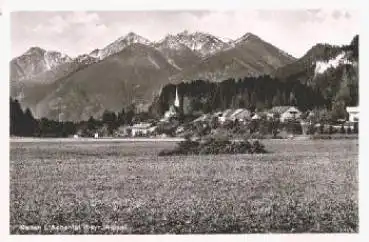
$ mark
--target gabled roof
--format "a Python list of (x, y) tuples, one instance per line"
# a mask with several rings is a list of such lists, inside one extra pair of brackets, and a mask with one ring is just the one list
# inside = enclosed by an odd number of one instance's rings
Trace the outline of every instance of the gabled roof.
[(235, 110), (230, 109), (225, 110), (222, 114), (222, 117), (230, 117), (230, 116), (233, 112)]
[(251, 116), (251, 112), (249, 110), (245, 109), (237, 109), (236, 111), (231, 114), (231, 118), (240, 119), (250, 118)]
[(202, 115), (196, 119), (192, 121), (193, 123), (202, 121), (206, 121), (210, 120), (212, 116), (209, 114), (204, 114)]
[(300, 111), (294, 106), (277, 106), (273, 107), (272, 109), (270, 109), (269, 113), (273, 113), (282, 114), (286, 112), (287, 111), (292, 108), (298, 110), (296, 111)]
[(253, 120), (261, 119), (261, 116), (259, 114), (255, 113), (252, 117), (252, 121)]

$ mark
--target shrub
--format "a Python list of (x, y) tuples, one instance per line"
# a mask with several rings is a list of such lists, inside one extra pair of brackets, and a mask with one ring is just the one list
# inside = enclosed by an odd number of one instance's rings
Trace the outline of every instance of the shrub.
[(347, 134), (351, 134), (352, 133), (351, 126), (348, 126), (347, 133)]
[(356, 121), (354, 124), (353, 132), (354, 134), (358, 134), (359, 131), (358, 130), (359, 126), (358, 128), (358, 124)]
[(164, 150), (158, 153), (159, 156), (182, 155), (197, 155), (220, 154), (245, 154), (262, 153), (266, 153), (265, 146), (258, 141), (255, 141), (252, 143), (247, 140), (239, 141), (231, 141), (227, 139), (220, 139), (208, 138), (200, 141), (184, 140), (186, 141), (179, 142), (176, 148), (172, 150)]

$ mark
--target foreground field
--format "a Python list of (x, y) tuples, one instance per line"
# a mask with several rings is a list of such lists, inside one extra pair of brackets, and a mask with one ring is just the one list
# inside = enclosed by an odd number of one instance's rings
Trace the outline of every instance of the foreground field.
[(12, 142), (10, 152), (10, 233), (213, 233), (299, 232), (358, 232), (358, 140), (319, 140), (315, 141), (267, 140), (262, 142), (271, 153), (259, 155), (178, 156), (174, 157), (158, 157), (157, 154), (161, 149), (173, 147), (173, 142)]

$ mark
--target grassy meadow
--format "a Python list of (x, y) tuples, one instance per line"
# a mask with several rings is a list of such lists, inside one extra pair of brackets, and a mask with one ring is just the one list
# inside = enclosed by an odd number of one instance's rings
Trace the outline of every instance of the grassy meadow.
[(265, 154), (186, 156), (157, 157), (158, 151), (175, 146), (173, 142), (11, 142), (10, 147), (10, 230), (11, 234), (38, 233), (57, 233), (61, 234), (86, 233), (110, 234), (187, 233), (263, 233), (268, 232), (289, 233), (312, 232), (358, 232), (358, 140), (261, 140), (270, 153)]

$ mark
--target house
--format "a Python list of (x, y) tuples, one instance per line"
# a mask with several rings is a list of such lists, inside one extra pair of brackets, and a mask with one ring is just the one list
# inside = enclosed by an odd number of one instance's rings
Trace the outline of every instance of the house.
[(139, 124), (134, 124), (134, 125), (130, 127), (131, 131), (131, 134), (133, 137), (138, 136), (145, 136), (153, 132), (153, 128), (150, 123), (137, 123)]
[(346, 110), (349, 115), (349, 122), (353, 122), (354, 123), (359, 121), (359, 108), (358, 106), (356, 107), (346, 107)]
[(251, 119), (251, 112), (249, 110), (245, 109), (237, 109), (237, 110), (233, 112), (230, 116), (231, 120), (235, 121), (236, 119), (241, 122), (244, 122)]
[(228, 109), (226, 110), (220, 114), (219, 113), (218, 120), (220, 123), (224, 123), (226, 120), (230, 120), (230, 116), (233, 112), (233, 110), (232, 109)]
[(252, 116), (251, 120), (260, 120), (261, 118), (262, 117), (258, 114), (256, 113)]
[(275, 106), (267, 113), (267, 117), (269, 118), (273, 118), (277, 115), (280, 119), (281, 122), (285, 122), (289, 120), (299, 119), (301, 115), (302, 114), (300, 110), (293, 106)]
[(206, 122), (210, 122), (212, 118), (212, 115), (210, 114), (204, 114), (192, 121), (192, 123)]

